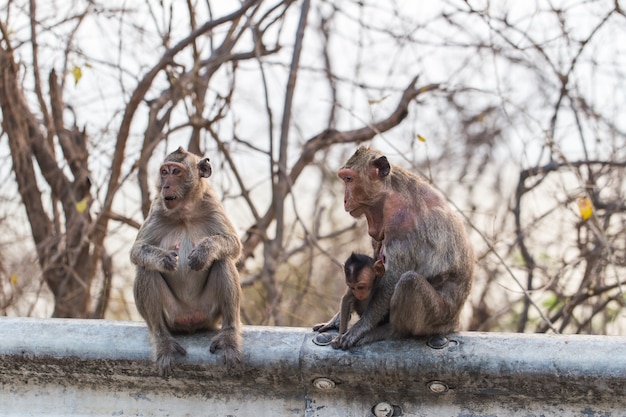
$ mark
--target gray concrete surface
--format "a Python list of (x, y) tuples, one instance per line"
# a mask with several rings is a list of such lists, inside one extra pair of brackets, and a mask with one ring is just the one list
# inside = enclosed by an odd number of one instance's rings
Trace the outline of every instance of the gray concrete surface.
[(87, 320), (0, 318), (0, 415), (31, 416), (326, 416), (374, 416), (375, 406), (397, 416), (626, 416), (626, 337), (509, 334), (505, 333), (456, 333), (439, 342), (445, 346), (434, 346), (438, 340), (420, 339), (381, 342), (344, 352), (313, 343), (314, 333), (307, 328), (244, 327), (244, 350), (241, 364), (231, 367), (226, 366), (219, 355), (208, 353), (212, 333), (177, 336), (189, 354), (178, 358), (173, 376), (166, 380), (156, 374), (151, 356), (148, 331), (143, 323)]

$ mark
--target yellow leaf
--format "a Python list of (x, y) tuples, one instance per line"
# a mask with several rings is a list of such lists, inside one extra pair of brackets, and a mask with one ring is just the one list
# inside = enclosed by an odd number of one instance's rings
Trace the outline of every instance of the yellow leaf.
[(593, 214), (593, 207), (591, 202), (589, 198), (585, 197), (580, 197), (582, 198), (578, 198), (577, 203), (581, 217), (584, 221), (585, 221), (590, 218)]
[(426, 141), (426, 140), (422, 135), (418, 134), (417, 137), (417, 139), (421, 142), (425, 143)]
[(11, 274), (10, 277), (10, 281), (12, 286), (16, 286), (17, 284), (18, 278), (17, 274)]
[(71, 72), (73, 76), (75, 81), (75, 85), (77, 85), (79, 81), (82, 77), (82, 70), (80, 66), (74, 66)]
[(80, 201), (75, 204), (76, 209), (79, 213), (83, 213), (86, 211), (87, 207), (87, 205), (88, 197), (85, 197)]
[(370, 105), (377, 104), (385, 100), (390, 95), (386, 95), (379, 99), (369, 99), (368, 102)]

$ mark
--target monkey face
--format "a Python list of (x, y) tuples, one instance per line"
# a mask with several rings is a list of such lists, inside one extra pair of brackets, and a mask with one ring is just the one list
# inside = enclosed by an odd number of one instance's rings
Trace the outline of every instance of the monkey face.
[(184, 196), (184, 184), (188, 171), (185, 165), (177, 162), (167, 162), (162, 164), (160, 169), (161, 193), (165, 207), (170, 210), (176, 208)]
[(361, 205), (358, 197), (364, 194), (364, 192), (360, 184), (358, 173), (352, 169), (345, 168), (339, 171), (338, 175), (343, 181), (345, 186), (344, 195), (344, 210), (354, 217), (358, 217), (362, 214)]
[(345, 186), (344, 199), (344, 210), (354, 217), (359, 217), (373, 207), (380, 205), (385, 195), (384, 189), (385, 187), (384, 183), (391, 172), (391, 166), (386, 157), (378, 152), (365, 147), (361, 147), (356, 152), (348, 161), (344, 167), (338, 171), (338, 175), (343, 181)]
[(356, 282), (352, 282), (348, 281), (346, 283), (356, 300), (363, 301), (368, 299), (372, 291), (375, 275), (373, 269), (369, 268), (363, 268), (358, 274)]

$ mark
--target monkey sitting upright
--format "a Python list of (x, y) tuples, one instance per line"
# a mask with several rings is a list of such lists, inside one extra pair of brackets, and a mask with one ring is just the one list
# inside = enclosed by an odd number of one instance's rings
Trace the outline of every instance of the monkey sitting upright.
[(209, 349), (212, 354), (221, 349), (227, 362), (231, 363), (239, 360), (241, 349), (240, 301), (241, 295), (240, 278), (235, 264), (240, 255), (242, 245), (217, 196), (206, 180), (213, 172), (208, 158), (203, 159), (180, 148), (167, 156), (161, 166), (158, 184), (160, 192), (153, 202), (149, 213), (139, 232), (130, 254), (131, 260), (136, 266), (136, 278), (134, 284), (134, 296), (138, 310), (147, 323), (150, 332), (158, 371), (166, 378), (171, 372), (174, 352), (185, 355), (186, 351), (174, 338), (170, 332), (190, 332), (216, 329), (221, 319), (221, 329), (213, 339)]
[[(346, 293), (342, 296), (340, 311), (327, 323), (322, 323), (313, 327), (314, 331), (324, 332), (330, 330), (339, 329), (339, 336), (347, 331), (347, 327), (352, 315), (352, 312), (356, 312), (360, 317), (364, 312), (376, 288), (378, 278), (384, 274), (384, 266), (381, 260), (376, 260), (366, 255), (362, 254), (352, 253), (345, 263), (344, 268), (345, 279), (347, 287)], [(331, 343), (334, 347), (340, 338), (335, 338)], [(387, 318), (382, 319), (383, 323)]]
[[(473, 278), (474, 255), (472, 246), (462, 222), (450, 208), (442, 195), (419, 176), (397, 165), (391, 164), (384, 154), (368, 147), (360, 147), (337, 173), (344, 183), (344, 208), (353, 218), (365, 217), (374, 249), (374, 258), (383, 261), (385, 269), (383, 276), (377, 279), (377, 286), (359, 320), (333, 343), (333, 347), (345, 349), (383, 339), (444, 334), (457, 329), (462, 308), (469, 294)], [(388, 315), (389, 322), (381, 325), (381, 320)]]

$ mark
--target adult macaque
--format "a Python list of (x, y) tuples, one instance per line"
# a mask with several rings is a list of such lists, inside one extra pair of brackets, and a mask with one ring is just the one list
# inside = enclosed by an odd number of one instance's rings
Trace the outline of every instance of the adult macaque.
[[(342, 298), (340, 310), (328, 323), (319, 324), (313, 327), (314, 331), (324, 332), (329, 330), (338, 329), (340, 335), (346, 332), (348, 324), (351, 318), (352, 312), (356, 312), (360, 317), (363, 313), (368, 305), (377, 283), (377, 278), (381, 277), (384, 273), (384, 267), (381, 260), (376, 260), (366, 255), (362, 254), (352, 253), (350, 257), (346, 260), (344, 267), (344, 271), (347, 288), (346, 292)], [(334, 345), (340, 339), (336, 338), (330, 343)], [(381, 321), (384, 322), (386, 318)]]
[(209, 349), (211, 353), (221, 350), (227, 363), (239, 361), (241, 349), (241, 333), (240, 312), (241, 290), (238, 272), (235, 265), (241, 250), (241, 243), (216, 194), (206, 180), (212, 172), (208, 157), (203, 159), (180, 148), (167, 156), (161, 166), (158, 184), (160, 192), (152, 204), (149, 214), (139, 232), (130, 254), (131, 260), (136, 266), (136, 278), (134, 284), (134, 296), (138, 310), (147, 323), (150, 333), (158, 371), (166, 378), (171, 373), (174, 352), (185, 355), (187, 351), (172, 337), (172, 332), (191, 332), (217, 329), (221, 319), (221, 329), (213, 339)]
[[(401, 167), (390, 164), (386, 157), (379, 152), (368, 147), (360, 147), (337, 174), (345, 183), (344, 209), (354, 217), (365, 216), (368, 226), (368, 233), (374, 241), (374, 257), (384, 263), (385, 271), (360, 319), (345, 333), (339, 336), (333, 346), (344, 349), (382, 339), (443, 334), (455, 330), (458, 325), (460, 313), (471, 287), (473, 272), (474, 254), (465, 229), (459, 218), (451, 211), (442, 195), (418, 176)], [(388, 313), (389, 324), (378, 325)]]

